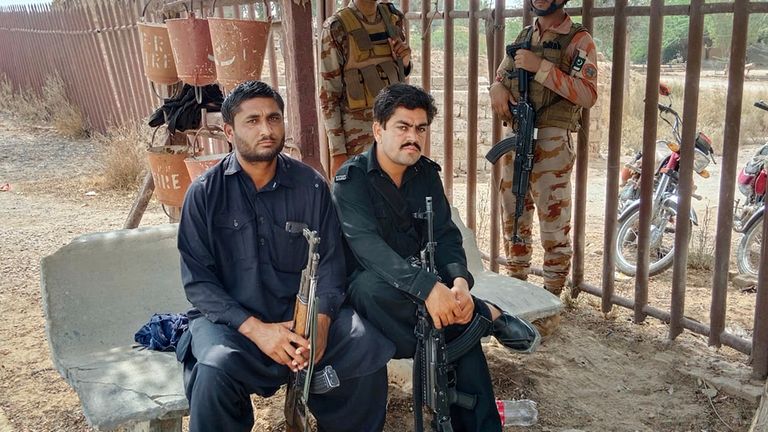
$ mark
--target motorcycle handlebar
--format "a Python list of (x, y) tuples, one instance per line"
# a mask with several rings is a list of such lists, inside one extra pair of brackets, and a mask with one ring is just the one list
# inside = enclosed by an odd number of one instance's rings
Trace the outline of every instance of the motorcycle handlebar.
[(762, 100), (761, 100), (754, 103), (754, 106), (764, 110), (768, 111), (768, 103), (767, 103)]
[(676, 113), (671, 107), (658, 103), (658, 107), (659, 111), (663, 113), (667, 113), (676, 114)]

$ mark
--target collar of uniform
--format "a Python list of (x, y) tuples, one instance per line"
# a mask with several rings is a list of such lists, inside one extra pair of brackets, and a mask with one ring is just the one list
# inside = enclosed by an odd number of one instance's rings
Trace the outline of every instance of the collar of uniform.
[[(277, 157), (277, 165), (275, 175), (268, 185), (260, 190), (273, 190), (279, 185), (293, 188), (294, 184), (293, 180), (290, 174), (290, 170), (292, 167), (294, 162), (287, 156), (281, 153)], [(234, 152), (231, 152), (226, 158), (223, 163), (225, 168), (224, 175), (230, 175), (235, 174), (242, 171), (242, 167)]]
[[(572, 23), (570, 17), (567, 13), (562, 22), (556, 26), (548, 28), (545, 32), (551, 31), (558, 34), (569, 34), (571, 29)], [(538, 22), (539, 18), (536, 18), (536, 22), (534, 28), (537, 33), (539, 32), (539, 27)]]
[[(374, 141), (373, 145), (364, 153), (368, 160), (367, 163), (367, 172), (369, 173), (375, 171), (377, 171), (384, 174), (384, 172), (381, 168), (376, 156), (376, 151), (377, 143)], [(424, 155), (418, 160), (415, 164), (408, 167), (405, 172), (403, 178), (403, 183), (404, 183), (418, 173), (423, 162)]]
[(354, 1), (352, 1), (348, 6), (355, 14), (360, 21), (369, 24), (375, 24), (379, 22), (380, 16), (378, 8), (378, 3), (376, 9), (375, 17), (373, 21), (369, 21), (365, 15), (355, 6)]

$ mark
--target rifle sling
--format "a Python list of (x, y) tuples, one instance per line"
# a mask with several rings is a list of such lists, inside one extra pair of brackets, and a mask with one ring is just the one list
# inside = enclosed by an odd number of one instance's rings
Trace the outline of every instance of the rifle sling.
[(491, 324), (489, 320), (480, 314), (476, 314), (466, 329), (462, 333), (462, 334), (446, 345), (446, 356), (448, 363), (454, 363), (476, 345), (479, 340), (488, 334), (488, 330)]

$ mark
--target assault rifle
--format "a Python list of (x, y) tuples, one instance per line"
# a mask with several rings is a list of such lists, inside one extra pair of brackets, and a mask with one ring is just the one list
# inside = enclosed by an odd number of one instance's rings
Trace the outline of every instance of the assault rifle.
[(290, 232), (301, 231), (309, 245), (307, 265), (302, 272), (300, 287), (296, 297), (292, 331), (300, 336), (309, 340), (310, 344), (308, 367), (290, 375), (286, 393), (284, 412), (287, 432), (304, 432), (310, 430), (308, 421), (307, 406), (314, 367), (314, 359), (317, 324), (317, 307), (316, 294), (317, 278), (316, 273), (319, 261), (319, 255), (317, 249), (320, 239), (316, 232), (304, 227), (297, 227), (289, 221), (286, 226), (286, 230)]
[[(524, 210), (526, 196), (528, 192), (530, 177), (533, 166), (534, 150), (534, 142), (537, 132), (535, 125), (536, 121), (536, 112), (529, 99), (529, 82), (533, 74), (521, 68), (516, 68), (520, 97), (516, 105), (508, 104), (517, 128), (517, 133), (506, 138), (494, 145), (486, 155), (486, 159), (495, 164), (501, 156), (510, 151), (515, 150), (513, 182), (512, 189), (516, 199), (513, 234), (512, 239), (513, 243), (522, 243), (523, 239), (518, 234), (518, 222)], [(518, 49), (531, 50), (530, 39), (517, 44), (511, 44), (506, 47), (506, 54), (513, 59)]]
[[(416, 432), (423, 432), (423, 417), (422, 410), (425, 405), (432, 414), (432, 430), (439, 432), (452, 432), (450, 413), (450, 406), (454, 404), (466, 409), (473, 409), (476, 403), (476, 396), (458, 392), (455, 387), (455, 361), (470, 349), (483, 335), (488, 325), (479, 313), (462, 335), (449, 345), (446, 344), (443, 330), (434, 327), (424, 303), (417, 301), (417, 324), (414, 331), (417, 339), (417, 345), (413, 363), (413, 377), (414, 423)], [(438, 274), (435, 262), (435, 248), (437, 243), (434, 241), (432, 197), (426, 197), (425, 211), (413, 214), (415, 218), (426, 220), (428, 241), (420, 253), (421, 267), (434, 274)]]

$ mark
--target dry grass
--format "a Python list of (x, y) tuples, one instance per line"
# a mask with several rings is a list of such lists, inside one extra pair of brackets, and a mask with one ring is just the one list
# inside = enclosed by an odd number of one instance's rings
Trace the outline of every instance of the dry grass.
[(84, 138), (88, 136), (84, 115), (77, 107), (70, 103), (67, 98), (65, 85), (60, 76), (55, 75), (47, 77), (45, 86), (43, 88), (43, 98), (45, 102), (45, 106), (49, 113), (50, 120), (55, 129), (62, 135), (69, 138)]
[(67, 100), (65, 85), (60, 76), (55, 75), (48, 77), (42, 91), (42, 95), (38, 95), (33, 89), (27, 89), (14, 90), (12, 83), (4, 76), (0, 76), (0, 110), (11, 114), (19, 121), (31, 124), (50, 124), (60, 134), (65, 137), (78, 139), (88, 137), (88, 132), (84, 116), (80, 110)]
[(712, 236), (714, 220), (716, 216), (714, 208), (707, 204), (704, 212), (699, 221), (698, 226), (694, 225), (692, 229), (690, 246), (687, 264), (688, 268), (699, 270), (711, 270), (713, 266), (715, 245), (714, 240)]
[(12, 83), (4, 75), (0, 77), (0, 110), (13, 115), (18, 120), (32, 124), (46, 124), (50, 122), (49, 114), (45, 107), (45, 101), (31, 89), (14, 90)]
[(103, 168), (103, 187), (120, 190), (135, 190), (148, 170), (146, 158), (146, 148), (151, 139), (151, 131), (149, 127), (141, 123), (136, 123), (111, 129), (105, 135), (95, 134), (93, 139), (97, 141), (102, 149), (101, 156), (101, 164)]

